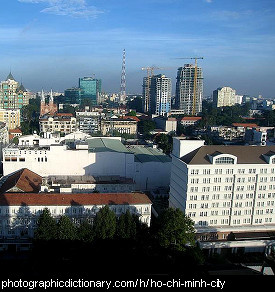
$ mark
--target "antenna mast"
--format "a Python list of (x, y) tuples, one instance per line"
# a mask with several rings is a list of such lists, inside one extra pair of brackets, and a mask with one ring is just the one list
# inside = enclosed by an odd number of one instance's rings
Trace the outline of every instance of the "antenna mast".
[(125, 48), (123, 51), (122, 72), (121, 75), (120, 96), (120, 102), (124, 103), (126, 99), (126, 57)]

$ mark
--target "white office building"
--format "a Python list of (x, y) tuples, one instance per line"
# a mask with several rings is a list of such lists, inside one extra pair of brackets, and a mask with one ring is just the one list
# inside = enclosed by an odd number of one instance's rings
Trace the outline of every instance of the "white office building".
[(20, 136), (18, 145), (11, 144), (3, 149), (3, 173), (6, 175), (23, 168), (27, 168), (32, 171), (42, 176), (67, 175), (76, 175), (81, 176), (88, 175), (96, 177), (103, 176), (118, 176), (133, 179), (138, 190), (147, 190), (156, 189), (159, 187), (169, 187), (170, 172), (171, 166), (171, 158), (164, 154), (159, 150), (148, 147), (142, 147), (126, 148), (121, 142), (121, 137), (104, 137), (100, 138), (96, 137), (88, 138), (83, 141), (70, 139), (69, 140), (52, 137), (42, 138), (36, 135), (32, 136)]
[(243, 233), (275, 231), (275, 146), (229, 146), (217, 145), (205, 146), (204, 141), (196, 140), (188, 140), (180, 138), (174, 138), (174, 144), (172, 160), (169, 203), (171, 207), (179, 208), (192, 218), (200, 240), (207, 240), (211, 239), (220, 240), (225, 240), (230, 232)]

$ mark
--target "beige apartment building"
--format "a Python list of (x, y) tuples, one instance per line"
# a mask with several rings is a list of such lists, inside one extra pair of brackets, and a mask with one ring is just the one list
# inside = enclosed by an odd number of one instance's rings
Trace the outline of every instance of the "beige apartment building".
[(13, 129), (21, 127), (20, 126), (20, 110), (18, 109), (0, 109), (0, 122), (4, 122), (9, 130)]
[(136, 135), (137, 133), (137, 124), (139, 120), (138, 118), (134, 117), (130, 117), (124, 116), (124, 117), (117, 118), (119, 117), (113, 117), (108, 120), (102, 120), (101, 123), (101, 131), (104, 136), (107, 135), (115, 133), (113, 132), (118, 132), (121, 134), (125, 134)]

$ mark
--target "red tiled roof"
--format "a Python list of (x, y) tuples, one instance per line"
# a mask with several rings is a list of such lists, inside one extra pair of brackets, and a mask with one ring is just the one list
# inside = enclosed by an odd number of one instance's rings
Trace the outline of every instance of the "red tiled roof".
[(42, 177), (26, 168), (24, 168), (2, 178), (1, 180), (5, 180), (4, 181), (0, 188), (0, 193), (4, 193), (15, 186), (24, 192), (29, 192), (27, 193), (34, 192), (38, 192), (40, 188), (40, 186), (42, 182)]
[(75, 193), (71, 194), (53, 193), (6, 193), (1, 195), (0, 196), (0, 206), (19, 206), (23, 205), (32, 206), (62, 206), (85, 205), (122, 205), (145, 204), (151, 204), (150, 200), (145, 194), (141, 193)]
[(9, 133), (13, 134), (14, 133), (21, 133), (22, 135), (22, 131), (18, 128), (14, 128), (16, 129), (11, 129), (10, 128)]
[(129, 119), (134, 120), (138, 122), (141, 120), (137, 117), (135, 116), (121, 116), (120, 119)]
[(202, 117), (184, 117), (180, 120), (183, 121), (188, 120), (197, 121), (202, 119)]
[(232, 123), (232, 126), (237, 127), (249, 127), (253, 128), (254, 127), (258, 127), (258, 125), (257, 124), (249, 123)]
[(54, 115), (59, 116), (68, 116), (73, 117), (73, 114), (71, 113), (57, 113)]

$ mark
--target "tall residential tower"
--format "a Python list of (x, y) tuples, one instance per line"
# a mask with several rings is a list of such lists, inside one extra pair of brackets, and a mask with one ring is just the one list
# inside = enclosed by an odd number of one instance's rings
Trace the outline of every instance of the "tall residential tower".
[(192, 64), (185, 64), (183, 67), (178, 68), (176, 87), (176, 94), (175, 101), (176, 109), (180, 109), (184, 111), (184, 113), (188, 115), (197, 114), (202, 110), (203, 85), (203, 78), (202, 69)]
[(150, 89), (151, 97), (150, 107), (151, 109), (151, 113), (162, 116), (164, 116), (170, 112), (171, 108), (171, 103), (172, 87), (171, 78), (166, 77), (165, 75), (160, 74), (158, 75), (152, 76), (151, 81), (151, 91)]

